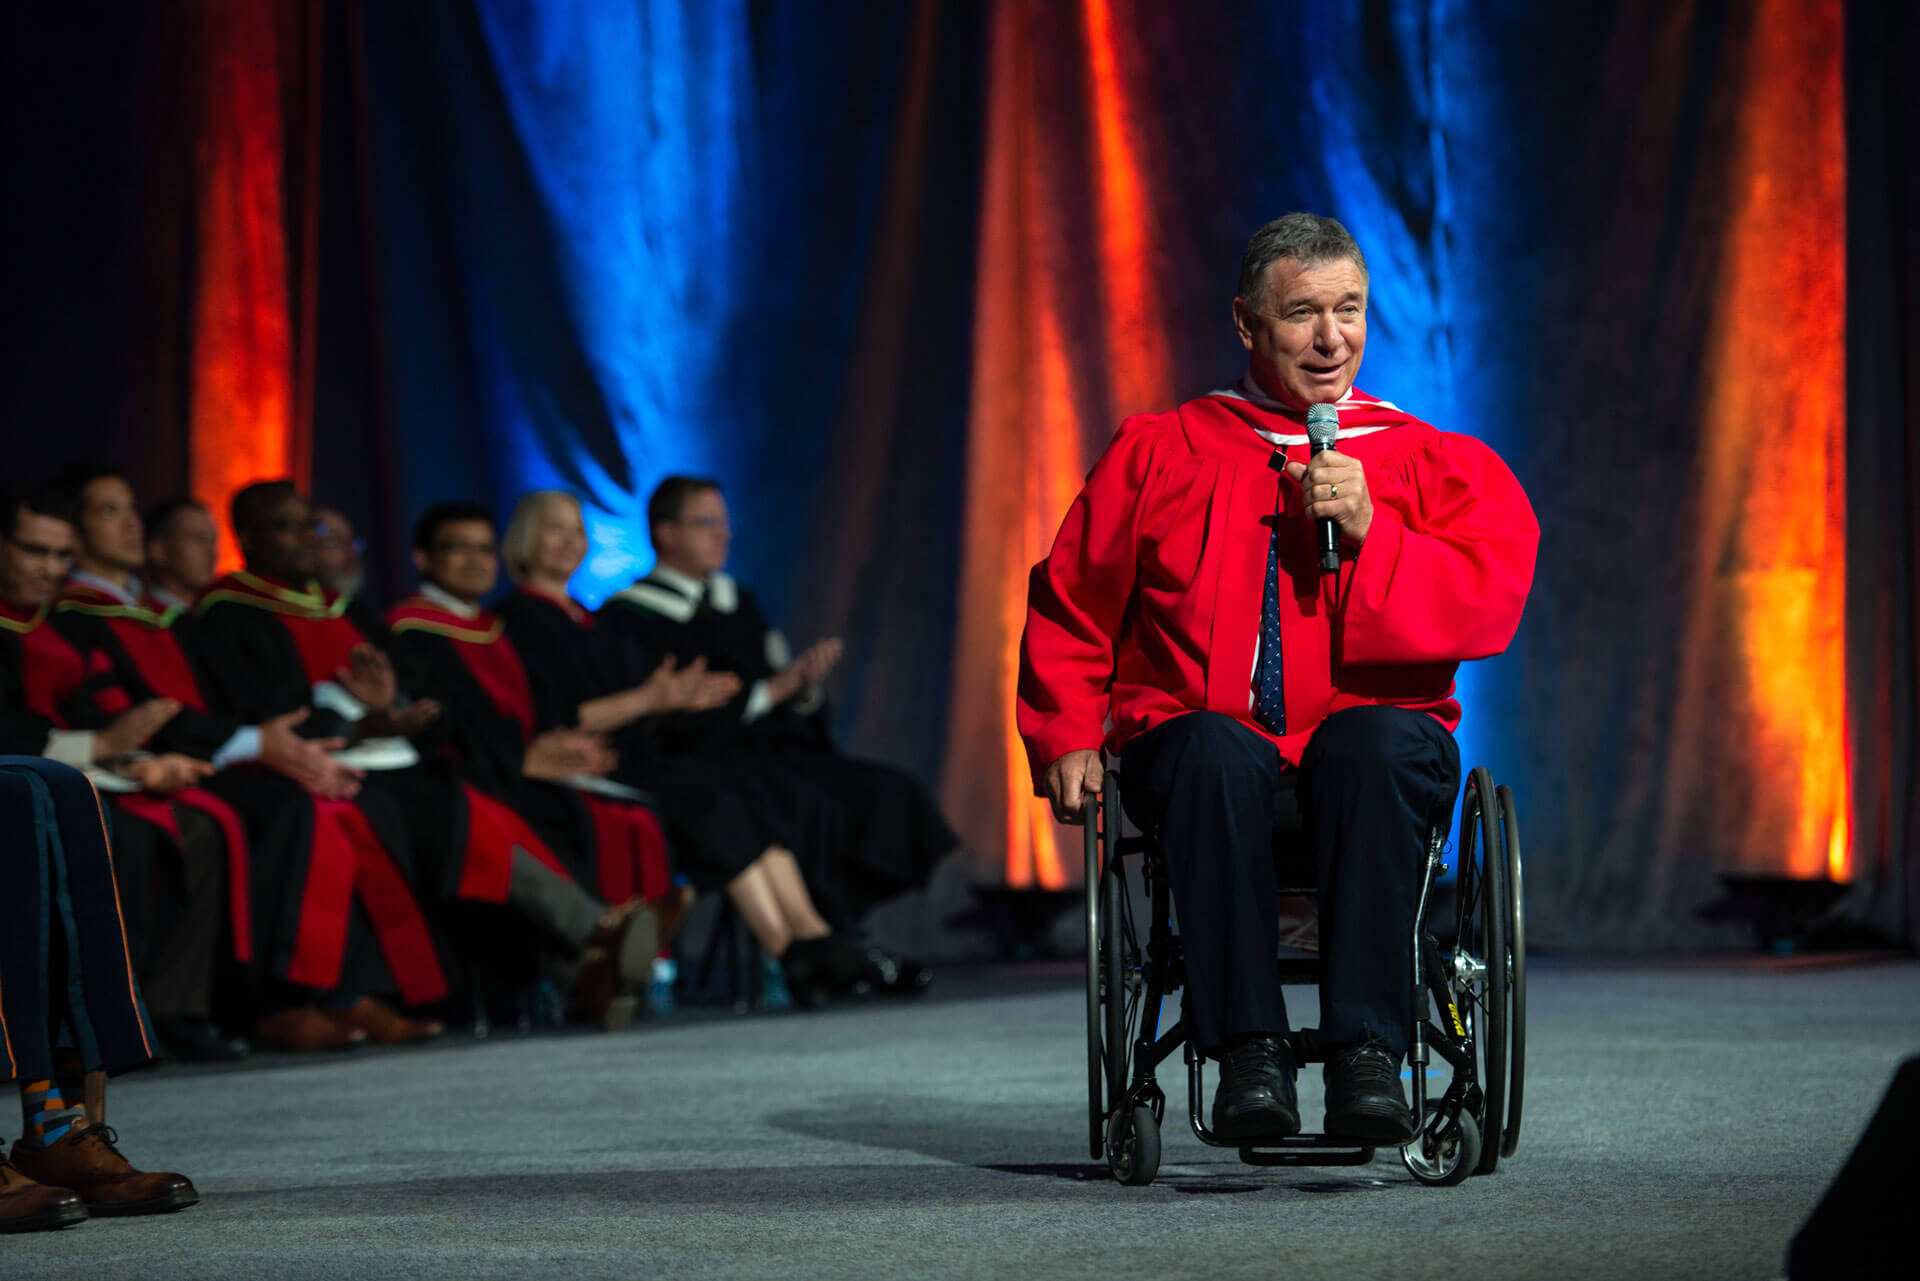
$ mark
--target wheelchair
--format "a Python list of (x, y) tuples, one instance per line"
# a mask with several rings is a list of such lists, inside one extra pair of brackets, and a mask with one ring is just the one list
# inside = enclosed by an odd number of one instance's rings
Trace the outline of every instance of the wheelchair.
[[(1451, 939), (1429, 928), (1429, 910), (1445, 866), (1450, 815), (1436, 822), (1430, 832), (1413, 931), (1413, 967), (1408, 976), (1413, 1033), (1407, 1052), (1415, 1133), (1399, 1152), (1407, 1169), (1419, 1183), (1446, 1187), (1492, 1170), (1516, 1151), (1521, 1124), (1525, 1054), (1525, 956), (1519, 833), (1513, 798), (1483, 767), (1473, 769), (1465, 781)], [(1351, 1139), (1308, 1133), (1250, 1145), (1217, 1137), (1205, 1124), (1204, 1056), (1188, 1035), (1184, 1013), (1165, 1032), (1160, 1028), (1163, 1004), (1184, 982), (1180, 940), (1173, 931), (1169, 882), (1156, 834), (1124, 835), (1119, 774), (1111, 770), (1085, 811), (1086, 982), (1090, 1151), (1122, 1185), (1147, 1186), (1158, 1172), (1166, 1099), (1154, 1072), (1176, 1049), (1185, 1049), (1191, 1130), (1207, 1146), (1238, 1148), (1241, 1161), (1260, 1166), (1362, 1165), (1374, 1160), (1375, 1148)], [(1283, 898), (1312, 900), (1315, 893), (1312, 854), (1298, 825), (1277, 833), (1275, 855)], [(1318, 955), (1276, 957), (1282, 983), (1317, 985), (1321, 975)], [(1287, 1037), (1297, 1066), (1326, 1060), (1313, 1029), (1301, 1029)], [(1435, 1054), (1452, 1070), (1444, 1093), (1429, 1099), (1428, 1067)], [(1136, 925), (1136, 886), (1147, 916), (1145, 936)]]

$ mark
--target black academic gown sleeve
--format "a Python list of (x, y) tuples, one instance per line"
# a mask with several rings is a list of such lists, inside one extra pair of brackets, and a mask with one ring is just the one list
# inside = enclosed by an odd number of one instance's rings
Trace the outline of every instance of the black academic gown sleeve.
[(269, 610), (223, 599), (208, 606), (196, 618), (197, 646), (208, 681), (207, 696), (221, 711), (247, 724), (256, 724), (308, 707), (312, 712), (297, 730), (306, 737), (333, 737), (347, 735), (350, 727), (336, 712), (312, 706), (312, 691), (295, 639)]
[(18, 638), (10, 633), (0, 632), (0, 755), (36, 756), (42, 753), (55, 724), (50, 720), (27, 709), (22, 678), (22, 657)]
[[(208, 761), (246, 723), (233, 716), (215, 711), (204, 711), (185, 704), (185, 691), (155, 689), (148, 681), (117, 632), (104, 619), (78, 611), (56, 609), (49, 622), (91, 661), (98, 655), (105, 659), (105, 677), (135, 705), (156, 698), (169, 697), (184, 700), (181, 709), (149, 741), (146, 749), (156, 752), (175, 752)], [(208, 693), (207, 681), (186, 639), (175, 633), (204, 698)]]
[(559, 605), (523, 592), (515, 592), (502, 601), (496, 609), (526, 669), (535, 702), (538, 729), (578, 726), (580, 705), (618, 690), (594, 635), (573, 622)]
[(737, 610), (724, 615), (703, 603), (689, 621), (681, 622), (636, 602), (613, 597), (599, 612), (606, 630), (627, 646), (644, 646), (656, 653), (671, 653), (682, 663), (703, 657), (711, 670), (739, 675), (743, 688), (727, 703), (707, 711), (675, 714), (661, 727), (664, 738), (676, 751), (712, 754), (731, 751), (780, 749), (831, 750), (824, 711), (799, 714), (790, 702), (771, 709), (751, 723), (745, 717), (754, 684), (776, 673), (768, 651), (770, 626), (750, 591), (741, 587)]
[(414, 741), (423, 752), (446, 754), (456, 759), (464, 777), (494, 795), (510, 795), (522, 777), (524, 745), (518, 723), (499, 713), (447, 638), (422, 630), (408, 630), (390, 636), (389, 647), (395, 666), (408, 674), (410, 696), (435, 700), (442, 708), (434, 723)]

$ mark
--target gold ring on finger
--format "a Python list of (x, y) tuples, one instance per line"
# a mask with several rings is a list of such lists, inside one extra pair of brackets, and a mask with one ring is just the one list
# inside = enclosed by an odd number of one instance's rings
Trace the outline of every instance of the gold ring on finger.
[(1338, 494), (1338, 487), (1337, 483), (1330, 486), (1330, 498), (1337, 498)]

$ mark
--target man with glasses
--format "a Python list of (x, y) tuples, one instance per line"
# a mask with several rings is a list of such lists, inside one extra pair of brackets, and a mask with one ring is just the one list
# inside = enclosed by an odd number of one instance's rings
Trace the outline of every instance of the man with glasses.
[(330, 507), (316, 505), (313, 510), (316, 549), (315, 575), (325, 586), (344, 596), (359, 596), (365, 586), (364, 556), (365, 544), (356, 534), (353, 525), (341, 512)]
[[(648, 501), (648, 523), (658, 562), (651, 573), (605, 602), (598, 616), (613, 633), (652, 653), (704, 660), (710, 669), (739, 676), (742, 690), (722, 708), (678, 718), (671, 730), (678, 748), (792, 776), (829, 796), (845, 817), (845, 840), (824, 865), (807, 869), (838, 927), (853, 928), (875, 905), (926, 884), (939, 860), (958, 846), (958, 839), (923, 786), (899, 767), (841, 755), (831, 740), (824, 686), (843, 655), (839, 638), (824, 638), (795, 656), (784, 635), (763, 614), (753, 593), (725, 572), (731, 545), (730, 513), (718, 483), (701, 477), (673, 476), (663, 481)], [(928, 987), (932, 975), (925, 965), (869, 947), (868, 982), (880, 994), (915, 995)]]

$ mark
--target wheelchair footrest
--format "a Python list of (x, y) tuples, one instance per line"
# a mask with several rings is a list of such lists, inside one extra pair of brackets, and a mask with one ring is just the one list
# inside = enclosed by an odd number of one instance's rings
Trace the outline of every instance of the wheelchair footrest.
[(1300, 1136), (1284, 1142), (1288, 1145), (1275, 1148), (1240, 1147), (1239, 1154), (1242, 1163), (1258, 1166), (1286, 1166), (1301, 1165), (1326, 1166), (1363, 1165), (1374, 1160), (1375, 1149), (1371, 1147), (1353, 1147), (1352, 1141), (1326, 1136)]

